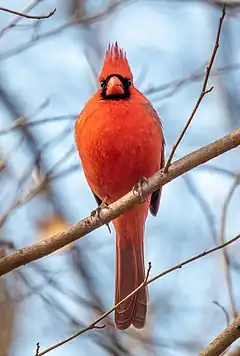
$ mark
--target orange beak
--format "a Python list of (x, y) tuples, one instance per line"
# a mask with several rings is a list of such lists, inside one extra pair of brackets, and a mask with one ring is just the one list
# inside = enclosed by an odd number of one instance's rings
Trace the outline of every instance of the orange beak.
[(124, 94), (124, 89), (123, 85), (121, 81), (118, 77), (114, 76), (110, 78), (107, 85), (106, 93), (107, 97), (109, 95)]

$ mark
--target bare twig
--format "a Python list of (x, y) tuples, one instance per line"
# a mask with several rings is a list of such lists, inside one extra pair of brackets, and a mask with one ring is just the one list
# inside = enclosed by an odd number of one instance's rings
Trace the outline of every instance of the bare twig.
[(181, 268), (186, 265), (205, 256), (217, 251), (223, 249), (239, 239), (240, 238), (240, 234), (230, 240), (224, 243), (197, 255), (191, 258), (172, 267), (159, 274), (152, 278), (148, 281), (147, 285), (160, 278), (171, 272)]
[(62, 178), (69, 174), (76, 172), (74, 171), (79, 171), (81, 170), (81, 166), (78, 164), (74, 164), (76, 165), (73, 165), (64, 169), (59, 172), (56, 173), (49, 178), (49, 180), (51, 183), (54, 179), (54, 181), (57, 179)]
[(78, 114), (71, 114), (67, 115), (61, 115), (53, 117), (37, 119), (29, 121), (27, 119), (24, 115), (15, 120), (13, 124), (10, 127), (0, 130), (0, 136), (11, 133), (12, 132), (16, 130), (26, 126), (30, 127), (44, 124), (49, 123), (63, 121), (72, 121), (76, 119), (77, 115)]
[[(30, 123), (34, 121), (28, 121), (28, 119), (38, 114), (39, 113), (49, 105), (49, 99), (46, 99), (35, 109), (31, 112), (26, 115), (22, 115), (17, 118), (8, 128), (0, 130), (0, 136), (7, 134), (17, 129), (22, 129), (29, 125), (31, 126), (31, 124)], [(43, 120), (45, 119), (40, 119)]]
[(236, 172), (233, 172), (229, 170), (222, 167), (212, 166), (214, 165), (209, 164), (207, 165), (200, 167), (206, 170), (209, 170), (214, 172), (222, 174), (231, 178), (236, 178), (237, 174)]
[(14, 55), (22, 52), (25, 50), (30, 48), (35, 45), (39, 42), (44, 39), (50, 38), (50, 37), (60, 33), (67, 28), (76, 24), (83, 25), (89, 24), (102, 19), (106, 16), (110, 14), (122, 5), (128, 2), (130, 2), (133, 0), (116, 0), (118, 1), (111, 2), (108, 7), (104, 10), (91, 15), (78, 18), (73, 16), (70, 20), (56, 28), (31, 39), (31, 40), (26, 43), (20, 45), (10, 50), (0, 54), (0, 59), (2, 60), (10, 57)]
[[(155, 101), (169, 97), (173, 95), (185, 85), (189, 83), (190, 83), (202, 80), (205, 76), (205, 72), (204, 68), (202, 71), (202, 65), (200, 68), (189, 75), (181, 79), (172, 81), (158, 86), (151, 87), (145, 90), (144, 93), (146, 95), (155, 95), (159, 93), (160, 92), (168, 90), (168, 92), (167, 93), (163, 93), (160, 97), (154, 97)], [(236, 63), (231, 65), (227, 65), (214, 69), (211, 70), (210, 77), (213, 77), (218, 76), (224, 73), (232, 71), (236, 71), (240, 69), (240, 63)]]
[(236, 241), (240, 238), (240, 234), (227, 242), (223, 244), (208, 250), (195, 256), (176, 265), (153, 277), (153, 278), (149, 279), (149, 275), (151, 267), (150, 262), (149, 265), (145, 280), (144, 279), (143, 283), (121, 301), (112, 308), (97, 319), (91, 324), (77, 333), (66, 339), (48, 348), (39, 354), (39, 356), (42, 356), (51, 351), (63, 345), (84, 333), (89, 330), (95, 328), (98, 323), (111, 313), (121, 304), (137, 292), (141, 288), (174, 271), (181, 268), (186, 265), (207, 255), (224, 248)]
[(40, 347), (40, 343), (38, 342), (37, 341), (36, 347), (36, 351), (35, 356), (39, 356)]
[(11, 213), (18, 208), (24, 204), (28, 202), (45, 188), (48, 183), (52, 180), (54, 170), (60, 165), (73, 153), (75, 147), (71, 147), (64, 155), (64, 156), (60, 158), (46, 174), (40, 177), (39, 178), (37, 184), (30, 189), (26, 192), (25, 192), (13, 202), (13, 204), (4, 212), (0, 218), (0, 229), (10, 216)]
[[(131, 191), (123, 197), (106, 208), (101, 209), (101, 218), (90, 216), (73, 225), (66, 231), (28, 247), (19, 250), (1, 259), (0, 260), (0, 275), (3, 275), (23, 265), (48, 255), (66, 245), (78, 239), (99, 227), (111, 221), (136, 204), (141, 202), (141, 198), (139, 194), (134, 193)], [(216, 141), (193, 152), (173, 163), (166, 174), (163, 170), (157, 172), (153, 177), (149, 178), (148, 184), (143, 186), (142, 191), (143, 199), (161, 187), (176, 178), (194, 168), (240, 145), (240, 128)], [(42, 189), (40, 187), (34, 189)]]
[[(23, 17), (19, 15), (18, 15), (7, 24), (7, 25), (0, 29), (0, 37), (1, 37), (10, 29), (17, 25), (17, 24)], [(34, 8), (39, 4), (41, 0), (33, 0), (21, 11), (21, 13), (26, 14), (27, 13)]]
[(214, 304), (220, 308), (224, 314), (226, 321), (227, 327), (230, 323), (230, 318), (228, 313), (225, 307), (224, 307), (218, 302), (217, 301), (213, 301), (213, 305)]
[(19, 118), (15, 120), (11, 126), (5, 129), (1, 130), (0, 131), (0, 136), (11, 132), (26, 125), (27, 121), (26, 117), (24, 116), (20, 116)]
[(205, 95), (213, 90), (213, 87), (207, 89), (207, 86), (212, 67), (216, 56), (217, 51), (219, 47), (219, 43), (220, 35), (224, 18), (225, 16), (225, 5), (223, 5), (222, 10), (222, 15), (220, 19), (216, 38), (215, 43), (211, 57), (208, 65), (206, 69), (206, 73), (201, 92), (196, 104), (184, 128), (176, 142), (173, 147), (171, 151), (165, 166), (165, 170), (163, 171), (167, 172), (168, 168), (170, 165), (173, 157), (176, 150), (187, 130), (200, 105)]
[(23, 204), (28, 202), (29, 201), (40, 192), (41, 192), (48, 182), (49, 177), (50, 176), (46, 175), (44, 176), (43, 176), (36, 186), (32, 187), (27, 193), (25, 193), (17, 199), (14, 202), (3, 214), (0, 218), (0, 229), (9, 217), (12, 211), (19, 207)]
[[(237, 310), (234, 299), (233, 294), (232, 288), (232, 284), (229, 267), (229, 258), (227, 252), (228, 251), (222, 250), (222, 254), (221, 254), (223, 266), (223, 270), (226, 282), (227, 292), (230, 304), (232, 316), (233, 318), (237, 318), (238, 316)], [(222, 211), (221, 223), (220, 232), (219, 242), (224, 244), (225, 238), (225, 234), (226, 222), (228, 206), (229, 206), (231, 199), (236, 189), (240, 183), (239, 176), (237, 175), (235, 180), (230, 190), (229, 191), (224, 203)]]
[(27, 15), (29, 14), (19, 12), (17, 11), (2, 7), (0, 7), (0, 11), (8, 12), (9, 13), (23, 17), (29, 19), (36, 19), (40, 20), (41, 19), (45, 19), (49, 18), (54, 15), (55, 11), (56, 13), (56, 8), (53, 9), (49, 14), (41, 16)]
[(151, 268), (151, 264), (149, 261), (149, 264), (145, 279), (144, 280), (138, 287), (123, 299), (112, 308), (108, 311), (102, 315), (91, 324), (89, 325), (85, 328), (76, 333), (70, 337), (46, 349), (38, 354), (38, 356), (42, 356), (51, 351), (63, 345), (79, 336), (84, 333), (92, 329), (96, 328), (101, 329), (105, 327), (105, 325), (99, 326), (97, 326), (97, 324), (107, 317), (110, 314), (120, 305), (133, 295), (142, 288), (147, 285), (148, 280)]
[(217, 232), (214, 225), (214, 217), (210, 207), (208, 203), (197, 188), (192, 180), (190, 176), (186, 175), (188, 176), (184, 176), (184, 179), (191, 194), (194, 196), (198, 203), (205, 217), (214, 242), (216, 243), (217, 241)]
[(240, 317), (236, 319), (227, 327), (198, 355), (200, 356), (218, 356), (222, 354), (230, 345), (240, 337)]

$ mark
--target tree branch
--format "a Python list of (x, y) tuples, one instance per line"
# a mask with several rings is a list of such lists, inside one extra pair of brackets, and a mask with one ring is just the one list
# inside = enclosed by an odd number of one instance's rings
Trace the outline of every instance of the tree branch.
[[(16, 26), (18, 23), (23, 17), (20, 15), (18, 15), (10, 21), (7, 25), (0, 29), (0, 37), (1, 37), (10, 29)], [(35, 7), (42, 1), (40, 0), (33, 0), (20, 12), (24, 14), (25, 14), (32, 10)]]
[[(16, 251), (0, 260), (0, 276), (5, 274), (21, 266), (50, 254), (68, 244), (80, 238), (88, 233), (118, 217), (125, 211), (129, 209), (134, 205), (141, 202), (141, 197), (138, 193), (131, 191), (123, 197), (106, 208), (101, 209), (100, 218), (97, 214), (86, 218), (73, 225), (65, 232), (59, 234), (30, 246)], [(158, 189), (169, 182), (194, 168), (240, 145), (240, 128), (215, 141), (189, 154), (175, 162), (170, 166), (167, 174), (162, 170), (157, 172), (153, 177), (149, 178), (148, 183), (143, 186), (142, 193), (144, 198), (151, 194)]]
[(9, 9), (2, 7), (0, 7), (0, 11), (8, 12), (9, 13), (23, 17), (29, 19), (38, 19), (38, 20), (42, 19), (46, 19), (52, 17), (56, 11), (56, 8), (55, 8), (47, 15), (39, 16), (29, 15), (25, 13), (18, 12), (14, 10)]
[(198, 355), (201, 356), (218, 356), (222, 354), (230, 345), (240, 337), (240, 318), (239, 316), (236, 320), (227, 327)]
[(230, 317), (227, 310), (226, 309), (226, 308), (217, 301), (213, 301), (213, 305), (214, 303), (223, 313), (226, 320), (227, 327), (228, 325), (229, 327), (230, 321)]
[(64, 30), (69, 27), (77, 24), (82, 25), (90, 24), (97, 21), (101, 20), (112, 13), (112, 12), (116, 10), (122, 5), (126, 3), (129, 3), (133, 0), (119, 0), (115, 1), (112, 1), (107, 8), (100, 12), (95, 13), (90, 15), (79, 18), (78, 16), (74, 16), (68, 21), (63, 24), (36, 37), (31, 39), (26, 43), (21, 44), (14, 48), (0, 54), (0, 60), (8, 58), (12, 56), (20, 53), (27, 49), (28, 49), (35, 45), (42, 40), (61, 33)]
[[(149, 279), (149, 275), (151, 268), (151, 262), (149, 265), (145, 280), (144, 279), (143, 283), (112, 308), (97, 319), (91, 324), (81, 330), (73, 335), (57, 343), (41, 352), (40, 352), (34, 356), (42, 356), (55, 349), (63, 345), (79, 336), (87, 331), (97, 327), (96, 323), (97, 324), (105, 318), (110, 314), (121, 304), (133, 295), (144, 286), (145, 286), (166, 275), (176, 270), (181, 268), (186, 265), (207, 255), (224, 248), (236, 241), (240, 238), (240, 234), (232, 239), (225, 243), (208, 250), (178, 264), (153, 277), (153, 278)], [(100, 326), (98, 328), (102, 328), (105, 326)]]
[[(232, 316), (234, 319), (238, 317), (238, 314), (236, 304), (234, 300), (233, 292), (232, 283), (230, 272), (229, 261), (229, 257), (227, 251), (223, 250), (222, 251), (222, 255), (223, 273), (225, 278), (228, 297), (229, 299), (230, 307)], [(240, 182), (240, 177), (238, 173), (228, 193), (223, 205), (222, 213), (221, 217), (220, 234), (219, 240), (220, 244), (224, 243), (225, 239), (225, 234), (227, 215), (227, 211), (231, 200), (237, 187), (239, 186)]]
[(185, 126), (176, 142), (173, 147), (171, 151), (165, 166), (165, 172), (167, 172), (168, 168), (170, 165), (177, 148), (186, 132), (194, 117), (202, 101), (206, 94), (207, 94), (213, 90), (213, 87), (207, 89), (207, 86), (212, 67), (216, 56), (217, 51), (219, 47), (219, 43), (220, 35), (224, 18), (226, 13), (225, 12), (225, 5), (223, 5), (222, 10), (222, 14), (220, 19), (216, 38), (212, 54), (208, 65), (206, 69), (206, 73), (200, 95), (190, 116)]
[(143, 287), (147, 285), (148, 280), (151, 268), (151, 263), (149, 263), (147, 272), (144, 281), (135, 289), (132, 292), (119, 302), (112, 308), (108, 311), (102, 315), (91, 324), (86, 327), (75, 334), (64, 340), (52, 346), (37, 354), (34, 355), (37, 356), (42, 356), (51, 351), (63, 345), (79, 336), (89, 330), (96, 328), (101, 329), (105, 327), (105, 325), (99, 326), (95, 325), (97, 324), (104, 319), (110, 314), (120, 305), (133, 295)]
[(13, 122), (13, 123), (10, 127), (0, 130), (0, 136), (11, 133), (16, 130), (20, 129), (27, 126), (30, 127), (43, 124), (62, 121), (75, 121), (78, 114), (71, 114), (67, 115), (62, 115), (46, 118), (37, 119), (28, 121), (26, 117), (25, 116), (21, 116)]

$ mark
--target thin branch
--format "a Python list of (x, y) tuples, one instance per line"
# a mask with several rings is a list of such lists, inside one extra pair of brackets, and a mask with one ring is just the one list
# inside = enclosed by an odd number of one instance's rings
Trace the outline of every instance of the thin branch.
[(104, 10), (91, 15), (78, 18), (78, 17), (74, 16), (67, 22), (54, 29), (44, 33), (38, 36), (33, 38), (29, 41), (27, 43), (21, 44), (19, 46), (2, 53), (0, 53), (0, 60), (8, 58), (12, 56), (20, 53), (27, 49), (28, 49), (35, 45), (42, 40), (49, 38), (54, 35), (59, 34), (67, 28), (76, 24), (81, 25), (91, 24), (92, 23), (103, 19), (109, 15), (123, 4), (128, 3), (134, 0), (116, 0), (118, 1), (111, 2), (108, 7)]
[(40, 347), (40, 343), (38, 342), (37, 341), (36, 347), (36, 351), (35, 356), (39, 356)]
[(148, 281), (147, 285), (160, 278), (171, 272), (181, 268), (186, 265), (205, 256), (217, 251), (223, 249), (239, 239), (240, 238), (240, 234), (238, 234), (238, 235), (223, 244), (217, 246), (204, 252), (194, 256), (194, 257), (191, 258), (172, 267), (159, 274), (152, 278)]
[(19, 118), (15, 120), (11, 126), (5, 129), (0, 130), (0, 136), (2, 136), (3, 135), (11, 132), (26, 125), (27, 121), (28, 122), (26, 117), (24, 116), (20, 116)]
[(216, 38), (215, 43), (211, 57), (208, 65), (206, 69), (206, 73), (201, 92), (196, 104), (184, 128), (176, 142), (173, 147), (171, 151), (165, 166), (165, 170), (163, 171), (167, 172), (168, 168), (170, 165), (173, 157), (177, 148), (186, 132), (194, 117), (202, 101), (206, 94), (207, 94), (213, 90), (213, 87), (207, 89), (207, 86), (212, 67), (216, 56), (217, 51), (219, 47), (219, 43), (220, 35), (224, 18), (225, 16), (225, 5), (223, 5), (222, 10), (222, 14), (220, 19)]
[[(1, 37), (10, 29), (16, 26), (18, 23), (22, 18), (23, 17), (18, 15), (10, 21), (7, 25), (0, 29), (0, 37)], [(28, 4), (22, 11), (21, 13), (27, 14), (25, 13), (27, 13), (38, 5), (41, 1), (42, 0), (34, 0)]]
[(39, 353), (38, 352), (38, 356), (42, 356), (51, 351), (63, 345), (79, 336), (87, 331), (88, 331), (95, 328), (101, 329), (105, 327), (105, 325), (99, 326), (96, 325), (104, 319), (129, 298), (135, 294), (135, 293), (148, 284), (148, 280), (151, 268), (151, 264), (149, 261), (149, 264), (145, 279), (144, 280), (139, 286), (123, 299), (119, 302), (112, 308), (108, 311), (102, 315), (91, 324), (90, 324), (85, 328), (76, 333), (68, 338), (50, 347)]
[(198, 355), (200, 356), (218, 356), (222, 354), (230, 345), (240, 337), (240, 317), (236, 319), (227, 327)]
[[(48, 182), (50, 182), (50, 179), (53, 173), (53, 171), (56, 167), (56, 163), (53, 166), (48, 172), (44, 173), (38, 169), (39, 162), (43, 161), (42, 160), (42, 155), (46, 153), (50, 148), (54, 148), (61, 140), (65, 139), (67, 135), (71, 132), (71, 129), (67, 126), (56, 135), (49, 140), (47, 141), (38, 149), (34, 158), (30, 163), (27, 168), (20, 177), (17, 182), (18, 189), (17, 189), (16, 193), (17, 195), (17, 191), (22, 191), (23, 186), (29, 178), (31, 176), (33, 179), (34, 183), (39, 183), (39, 177), (40, 175), (40, 180), (43, 175), (47, 175), (49, 177)], [(57, 161), (57, 165), (61, 164), (61, 162)], [(15, 200), (18, 199), (16, 195)], [(67, 155), (68, 157), (68, 152)], [(64, 155), (67, 158), (66, 156)]]
[(57, 179), (62, 178), (69, 174), (71, 174), (77, 171), (80, 171), (81, 170), (81, 166), (78, 164), (74, 164), (76, 165), (71, 165), (71, 166), (64, 169), (59, 172), (58, 172), (51, 176), (49, 180), (51, 183), (54, 179), (54, 181)]
[(23, 17), (29, 19), (38, 19), (38, 20), (42, 19), (46, 19), (52, 17), (56, 11), (56, 8), (55, 8), (47, 15), (39, 16), (29, 15), (25, 13), (18, 12), (14, 10), (9, 9), (2, 7), (0, 7), (0, 11), (8, 12), (9, 13)]
[(97, 324), (110, 314), (121, 304), (133, 295), (139, 290), (143, 287), (146, 286), (160, 278), (176, 270), (181, 268), (186, 265), (207, 255), (224, 248), (236, 241), (240, 238), (240, 234), (227, 242), (223, 244), (208, 250), (195, 256), (176, 265), (153, 277), (153, 278), (149, 279), (149, 275), (151, 267), (151, 262), (149, 265), (145, 280), (144, 279), (143, 283), (121, 301), (112, 308), (97, 319), (91, 324), (77, 333), (66, 339), (60, 342), (59, 342), (43, 351), (38, 354), (38, 356), (42, 356), (51, 351), (63, 345), (84, 333), (96, 327), (96, 323)]
[[(96, 214), (79, 221), (77, 224), (70, 226), (66, 232), (63, 232), (25, 248), (19, 250), (1, 259), (0, 260), (0, 276), (5, 274), (23, 265), (48, 255), (57, 250), (78, 239), (99, 227), (108, 223), (112, 220), (121, 215), (124, 211), (128, 210), (136, 204), (141, 202), (141, 196), (133, 190), (117, 201), (111, 204), (106, 208), (101, 208), (100, 217)], [(170, 166), (167, 173), (161, 170), (148, 179), (148, 184), (145, 184), (142, 189), (142, 196), (145, 198), (164, 185), (176, 178), (196, 167), (240, 145), (240, 129), (232, 132), (216, 141), (201, 148), (189, 154), (175, 162)], [(39, 191), (43, 187), (38, 187)]]
[[(221, 255), (222, 255), (223, 270), (225, 278), (228, 296), (231, 309), (232, 316), (234, 319), (238, 317), (237, 309), (235, 303), (233, 295), (232, 287), (232, 283), (230, 274), (229, 265), (229, 258), (227, 252), (228, 251), (223, 250)], [(232, 197), (236, 189), (240, 183), (239, 176), (237, 175), (235, 180), (230, 190), (229, 191), (224, 203), (222, 211), (219, 242), (224, 244), (225, 238), (225, 232), (227, 216), (227, 211)]]
[(12, 211), (24, 204), (28, 202), (39, 193), (41, 192), (48, 182), (49, 181), (49, 177), (50, 176), (46, 175), (42, 177), (41, 178), (36, 186), (32, 187), (27, 193), (25, 193), (13, 202), (13, 203), (3, 214), (0, 218), (0, 229), (9, 217)]
[(41, 103), (38, 107), (31, 112), (26, 115), (22, 115), (17, 118), (10, 127), (0, 130), (0, 136), (11, 132), (17, 129), (24, 129), (30, 122), (34, 122), (32, 121), (28, 121), (28, 119), (38, 114), (43, 110), (49, 105), (49, 99), (46, 99), (45, 101)]
[[(204, 71), (205, 65), (203, 69), (204, 70), (201, 70), (202, 66), (189, 75), (183, 78), (178, 80), (174, 80), (167, 83), (152, 87), (149, 88), (144, 91), (144, 95), (155, 95), (159, 93), (160, 92), (168, 90), (168, 92), (163, 94), (161, 97), (154, 98), (155, 102), (157, 100), (161, 100), (171, 96), (177, 93), (177, 91), (181, 89), (186, 84), (202, 80), (205, 76), (205, 69)], [(240, 69), (240, 63), (236, 63), (231, 65), (226, 65), (212, 70), (210, 74), (210, 77), (220, 76), (221, 74), (232, 71), (236, 71)]]
[[(4, 212), (0, 218), (0, 229), (10, 216), (11, 213), (18, 208), (29, 201), (42, 191), (53, 178), (53, 173), (59, 165), (61, 165), (74, 151), (74, 147), (72, 146), (52, 167), (46, 174), (39, 177), (37, 184), (30, 189), (26, 192), (25, 192), (13, 202), (11, 206)], [(49, 145), (48, 141), (45, 145)], [(50, 144), (53, 142), (51, 140)]]
[[(220, 304), (219, 302), (215, 301), (213, 301), (213, 305), (214, 304), (220, 308), (223, 313), (225, 317), (227, 326), (229, 326), (230, 322), (230, 318), (228, 312), (225, 307)], [(221, 251), (223, 251), (222, 249)]]
[(195, 185), (193, 179), (192, 181), (191, 176), (184, 176), (184, 179), (189, 191), (193, 196), (196, 200), (205, 217), (214, 242), (216, 243), (217, 241), (217, 232), (214, 225), (214, 216), (208, 203), (202, 195)]
[(26, 126), (30, 127), (44, 124), (49, 123), (63, 121), (74, 121), (76, 118), (78, 114), (71, 114), (67, 115), (61, 115), (53, 117), (37, 119), (29, 121), (27, 119), (24, 115), (15, 120), (13, 124), (10, 127), (0, 130), (0, 136), (11, 133), (12, 132), (16, 130)]
[(236, 172), (233, 172), (225, 168), (220, 167), (211, 165), (212, 164), (210, 164), (200, 167), (203, 168), (203, 169), (211, 171), (222, 174), (231, 178), (236, 178), (237, 174)]

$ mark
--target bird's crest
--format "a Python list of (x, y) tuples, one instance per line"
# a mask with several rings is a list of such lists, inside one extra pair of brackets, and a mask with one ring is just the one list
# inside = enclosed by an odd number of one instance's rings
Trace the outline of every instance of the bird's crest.
[(114, 74), (118, 74), (131, 79), (132, 81), (133, 77), (126, 57), (126, 53), (118, 46), (117, 42), (114, 44), (109, 44), (108, 48), (106, 52), (104, 61), (101, 73), (100, 74), (99, 79), (100, 81), (108, 77), (109, 75)]

